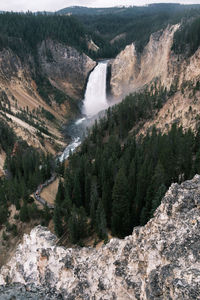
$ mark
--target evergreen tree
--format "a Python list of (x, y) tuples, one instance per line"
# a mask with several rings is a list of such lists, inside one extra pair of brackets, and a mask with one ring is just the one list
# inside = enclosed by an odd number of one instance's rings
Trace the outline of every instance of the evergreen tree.
[(56, 205), (61, 205), (62, 202), (64, 198), (65, 193), (63, 184), (61, 180), (59, 182), (58, 190), (56, 196), (56, 201), (55, 199)]
[(80, 207), (82, 205), (82, 201), (81, 188), (80, 184), (79, 171), (77, 171), (74, 177), (74, 182), (73, 189), (72, 198), (73, 204), (77, 205), (76, 206), (76, 207)]
[(87, 236), (87, 221), (85, 211), (81, 206), (81, 208), (77, 208), (74, 206), (73, 206), (71, 214), (71, 216), (69, 219), (68, 224), (70, 239), (73, 244), (81, 243), (81, 240)]
[(103, 206), (102, 201), (99, 201), (99, 202), (96, 213), (96, 230), (98, 235), (100, 239), (106, 239), (107, 237), (107, 230), (106, 219), (104, 210)]
[(54, 217), (53, 215), (54, 225), (55, 233), (60, 237), (63, 233), (62, 217), (62, 215), (59, 207), (56, 205), (54, 209)]
[(112, 200), (113, 200), (111, 224), (112, 224), (112, 233), (121, 237), (130, 233), (130, 206), (128, 192), (127, 188), (128, 186), (127, 178), (126, 177), (123, 168), (121, 168), (116, 176), (112, 194)]
[(95, 225), (96, 215), (96, 211), (99, 199), (98, 194), (96, 181), (95, 179), (92, 183), (91, 189), (90, 202), (90, 212), (91, 222), (94, 227)]
[(153, 214), (157, 207), (160, 205), (161, 201), (165, 194), (166, 190), (166, 186), (163, 184), (162, 184), (157, 191), (155, 195), (155, 196), (152, 201), (152, 205), (151, 216), (153, 216)]
[(24, 200), (23, 205), (20, 209), (20, 214), (19, 212), (20, 220), (23, 222), (28, 222), (30, 218), (29, 217), (28, 209), (26, 201), (25, 202)]

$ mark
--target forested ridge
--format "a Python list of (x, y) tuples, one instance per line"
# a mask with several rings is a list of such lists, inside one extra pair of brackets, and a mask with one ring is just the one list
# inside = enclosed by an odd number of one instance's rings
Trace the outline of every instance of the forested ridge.
[[(123, 102), (107, 111), (107, 116), (96, 123), (90, 133), (76, 153), (70, 156), (67, 168), (62, 172), (64, 176), (64, 182), (60, 182), (56, 200), (56, 206), (54, 212), (55, 229), (58, 235), (62, 235), (64, 228), (68, 230), (70, 239), (74, 243), (82, 243), (83, 239), (95, 232), (99, 239), (107, 240), (108, 232), (115, 236), (124, 237), (132, 232), (134, 226), (143, 225), (152, 217), (167, 189), (174, 182), (180, 182), (189, 178), (200, 171), (199, 159), (200, 155), (199, 140), (200, 129), (197, 125), (197, 133), (195, 134), (190, 130), (185, 131), (174, 124), (167, 134), (163, 134), (154, 128), (145, 136), (138, 137), (137, 133), (139, 129), (138, 125), (151, 118), (162, 106), (171, 94), (160, 88), (153, 92), (146, 91), (141, 93), (128, 96)], [(131, 128), (138, 128), (135, 132)]]
[[(27, 145), (27, 143), (17, 137), (14, 132), (4, 121), (0, 120), (0, 151), (5, 151), (6, 153), (5, 169), (6, 173), (4, 177), (0, 178), (0, 225), (5, 224), (8, 231), (12, 231), (14, 235), (17, 235), (17, 226), (11, 226), (8, 222), (9, 213), (8, 211), (11, 204), (14, 204), (17, 210), (16, 219), (19, 219), (23, 222), (27, 222), (31, 219), (43, 219), (43, 223), (47, 225), (50, 218), (50, 213), (47, 207), (45, 207), (44, 211), (38, 210), (33, 198), (30, 196), (35, 190), (39, 184), (49, 178), (54, 167), (52, 164), (53, 160), (52, 156), (40, 153), (35, 149)], [(5, 231), (3, 237), (3, 239), (7, 238)]]
[[(0, 51), (4, 48), (10, 48), (23, 59), (29, 53), (36, 55), (38, 44), (47, 39), (51, 39), (69, 46), (75, 47), (79, 52), (84, 52), (94, 59), (115, 57), (127, 44), (134, 42), (138, 51), (141, 52), (149, 40), (151, 34), (155, 32), (163, 29), (170, 24), (176, 24), (185, 20), (190, 20), (199, 16), (200, 12), (199, 5), (156, 4), (158, 5), (150, 5), (146, 7), (136, 7), (105, 9), (69, 8), (58, 12), (54, 14), (42, 13), (34, 14), (30, 12), (26, 13), (0, 13)], [(91, 38), (100, 49), (96, 52), (88, 49), (88, 42)], [(189, 32), (196, 30), (194, 25)], [(72, 13), (72, 16), (64, 15)], [(188, 30), (184, 35), (188, 35)], [(180, 43), (181, 39), (176, 42)]]
[(47, 39), (51, 39), (68, 45), (73, 46), (83, 52), (88, 50), (86, 40), (86, 32), (83, 27), (74, 17), (66, 16), (58, 16), (41, 14), (25, 13), (27, 14), (19, 13), (2, 13), (0, 16), (0, 49), (7, 48), (9, 47), (21, 57), (27, 54), (26, 52), (28, 51), (33, 54), (35, 54), (37, 49), (38, 44)]
[(200, 45), (200, 17), (196, 17), (191, 20), (185, 20), (179, 30), (175, 33), (174, 38), (174, 42), (172, 48), (176, 54), (181, 54), (185, 56), (190, 56), (194, 54), (199, 47)]
[[(164, 4), (153, 4), (148, 6), (138, 7), (126, 7), (98, 9), (77, 7), (67, 8), (58, 12), (60, 14), (72, 13), (85, 27), (90, 32), (93, 39), (100, 47), (99, 53), (95, 53), (97, 57), (113, 57), (119, 53), (125, 46), (134, 42), (138, 51), (142, 52), (149, 40), (151, 34), (162, 29), (166, 28), (169, 24), (173, 25), (174, 24), (180, 23), (184, 20), (189, 20), (200, 15), (200, 5), (194, 5)], [(99, 37), (103, 38), (103, 40), (99, 41)]]

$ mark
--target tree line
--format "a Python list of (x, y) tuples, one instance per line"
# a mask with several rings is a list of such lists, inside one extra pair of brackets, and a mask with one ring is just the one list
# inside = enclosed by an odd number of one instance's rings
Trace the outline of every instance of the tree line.
[(7, 221), (9, 216), (8, 211), (10, 205), (14, 204), (18, 212), (21, 221), (26, 222), (33, 218), (40, 217), (44, 218), (44, 222), (50, 218), (50, 213), (47, 207), (42, 213), (38, 210), (33, 198), (29, 196), (35, 191), (38, 185), (50, 178), (53, 168), (51, 155), (46, 155), (42, 154), (32, 147), (31, 147), (25, 142), (16, 137), (14, 132), (4, 121), (0, 120), (0, 149), (6, 152), (6, 158), (5, 165), (6, 175), (0, 179), (0, 225), (5, 224)]
[(182, 25), (179, 30), (175, 33), (174, 38), (174, 40), (172, 48), (176, 54), (181, 54), (185, 56), (190, 56), (194, 54), (199, 47), (200, 45), (200, 16), (196, 18), (191, 20), (192, 19), (187, 20), (187, 18), (182, 24)]
[(158, 206), (167, 189), (172, 182), (180, 182), (192, 177), (195, 173), (200, 172), (200, 166), (199, 162), (200, 152), (199, 141), (200, 127), (195, 135), (191, 130), (185, 131), (174, 124), (167, 134), (163, 134), (154, 128), (144, 137), (137, 137), (138, 129), (135, 133), (132, 129), (143, 121), (151, 118), (167, 99), (168, 95), (165, 89), (160, 88), (138, 94), (130, 95), (120, 104), (108, 109), (106, 117), (95, 123), (90, 133), (83, 142), (79, 151), (70, 156), (68, 165), (62, 172), (65, 180), (60, 182), (56, 199), (54, 215), (55, 230), (58, 235), (62, 235), (65, 228), (69, 231), (69, 237), (73, 243), (81, 243), (85, 237), (95, 232), (100, 239), (107, 240), (108, 230), (115, 236), (124, 237), (132, 232), (134, 226), (143, 225), (152, 217), (153, 213)]

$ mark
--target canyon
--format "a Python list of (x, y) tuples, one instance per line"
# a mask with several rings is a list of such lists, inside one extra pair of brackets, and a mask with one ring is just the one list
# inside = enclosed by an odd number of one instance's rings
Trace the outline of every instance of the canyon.
[[(10, 49), (5, 49), (0, 52), (0, 88), (2, 105), (10, 109), (12, 113), (7, 112), (1, 116), (14, 130), (17, 135), (28, 142), (29, 145), (42, 149), (45, 153), (47, 151), (55, 154), (58, 148), (63, 148), (65, 144), (60, 130), (69, 117), (73, 116), (72, 106), (68, 100), (59, 105), (54, 99), (52, 94), (52, 103), (47, 103), (43, 97), (39, 94), (37, 84), (34, 79), (37, 67), (33, 57), (29, 54), (25, 57), (23, 61)], [(40, 74), (50, 82), (53, 87), (62, 92), (73, 102), (77, 105), (84, 94), (85, 85), (90, 71), (96, 66), (96, 62), (84, 54), (79, 53), (76, 49), (61, 44), (52, 40), (48, 40), (42, 42), (38, 47), (38, 54)], [(31, 113), (36, 122), (42, 126), (44, 121), (48, 130), (53, 135), (43, 134), (44, 142), (44, 146), (37, 135), (37, 129), (33, 125), (22, 119), (19, 115), (24, 110)], [(50, 113), (54, 117), (55, 121), (47, 119), (46, 114)], [(51, 59), (47, 58), (47, 52)]]
[(152, 88), (163, 88), (168, 91), (175, 90), (160, 110), (151, 120), (144, 123), (143, 124), (139, 134), (144, 134), (154, 126), (162, 132), (167, 132), (174, 123), (186, 129), (190, 128), (195, 131), (198, 120), (198, 112), (200, 108), (199, 95), (199, 91), (194, 92), (193, 88), (200, 79), (200, 48), (189, 58), (182, 55), (175, 54), (172, 49), (174, 34), (180, 27), (179, 23), (178, 25), (169, 26), (165, 29), (151, 35), (149, 42), (144, 49), (142, 53), (137, 53), (134, 43), (128, 46), (110, 63), (111, 71), (110, 87), (111, 93), (111, 98), (120, 99), (131, 93), (137, 92), (146, 88), (150, 90)]
[[(67, 121), (71, 121), (74, 126), (83, 126), (84, 120), (89, 119), (110, 105), (116, 104), (129, 94), (147, 90), (155, 93), (160, 89), (166, 89), (168, 98), (161, 108), (154, 111), (151, 119), (140, 120), (136, 126), (129, 131), (130, 136), (136, 130), (138, 135), (145, 135), (155, 126), (162, 133), (167, 133), (174, 123), (195, 132), (199, 124), (200, 90), (195, 88), (200, 80), (200, 47), (191, 57), (175, 54), (172, 48), (175, 33), (180, 28), (180, 24), (170, 25), (152, 34), (143, 51), (139, 52), (135, 43), (128, 44), (115, 58), (108, 61), (99, 61), (72, 46), (68, 46), (49, 38), (44, 40), (37, 45), (36, 55), (30, 52), (23, 59), (10, 49), (0, 49), (0, 91), (1, 117), (14, 131), (16, 135), (41, 152), (57, 155), (62, 163), (81, 143), (79, 136), (75, 136), (67, 148), (62, 129)], [(102, 240), (98, 247), (77, 247), (67, 248), (58, 245), (58, 239), (54, 234), (54, 225), (52, 220), (47, 228), (39, 225), (35, 227), (39, 222), (32, 220), (28, 224), (14, 220), (16, 209), (12, 204), (9, 209), (9, 221), (11, 225), (20, 224), (19, 236), (13, 238), (9, 248), (4, 240), (0, 264), (0, 299), (61, 299), (102, 299), (106, 300), (115, 299), (123, 300), (136, 299), (150, 300), (173, 299), (200, 299), (200, 258), (199, 254), (200, 242), (199, 228), (200, 220), (200, 176), (196, 175), (193, 179), (179, 184), (173, 183), (162, 200), (153, 217), (145, 226), (135, 227), (132, 234), (123, 239), (113, 238), (102, 246)], [(59, 182), (58, 177), (55, 185), (51, 185), (51, 190), (44, 190), (44, 197), (52, 196), (51, 202), (54, 203), (56, 192)], [(0, 148), (0, 176), (4, 176), (4, 165), (7, 154)], [(92, 40), (88, 39), (88, 49), (96, 52), (100, 49)], [(109, 99), (106, 94), (106, 75), (109, 88)], [(127, 34), (116, 36), (116, 41), (125, 38)], [(2, 240), (5, 226), (0, 227)], [(98, 107), (93, 100), (101, 100)], [(37, 127), (46, 129), (39, 133)], [(92, 169), (96, 159), (92, 160)], [(110, 72), (106, 74), (107, 65)], [(94, 82), (98, 88), (94, 90)], [(91, 146), (96, 147), (92, 141)]]

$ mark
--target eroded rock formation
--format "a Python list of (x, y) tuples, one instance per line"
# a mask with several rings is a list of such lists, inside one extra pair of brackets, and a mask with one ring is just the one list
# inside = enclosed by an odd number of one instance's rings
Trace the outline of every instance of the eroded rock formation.
[(137, 53), (134, 44), (128, 46), (115, 58), (111, 64), (111, 83), (110, 81), (112, 96), (119, 98), (127, 94), (140, 88), (156, 79), (159, 79), (163, 85), (169, 88), (174, 79), (174, 77), (177, 71), (177, 58), (175, 58), (175, 63), (171, 48), (173, 43), (173, 39), (175, 31), (179, 28), (179, 25), (175, 25), (173, 26), (168, 26), (164, 31), (162, 30), (151, 35), (149, 42), (146, 46), (141, 54)]
[[(60, 129), (67, 119), (72, 117), (77, 112), (73, 110), (77, 102), (82, 100), (88, 76), (90, 72), (95, 66), (96, 62), (83, 53), (78, 52), (76, 49), (51, 40), (47, 40), (42, 42), (37, 48), (37, 54), (35, 59), (31, 53), (27, 52), (23, 58), (19, 56), (10, 49), (2, 49), (0, 52), (0, 107), (8, 108), (5, 114), (1, 114), (1, 118), (13, 128), (16, 134), (32, 146), (54, 154), (58, 151), (58, 148), (63, 148), (65, 144)], [(22, 117), (22, 110), (31, 113), (35, 118), (34, 123), (40, 122), (42, 128), (46, 125), (48, 130), (53, 136), (43, 134), (43, 138), (41, 142), (37, 135), (38, 131), (32, 124)], [(53, 88), (45, 87), (48, 81), (55, 87), (66, 95), (66, 99), (61, 105), (55, 100), (56, 90), (53, 93)], [(52, 118), (46, 117), (48, 112)], [(71, 102), (67, 100), (69, 98), (73, 99)], [(42, 82), (42, 88), (38, 85)], [(57, 96), (58, 100), (60, 96)]]
[(25, 235), (23, 243), (19, 245), (15, 254), (9, 263), (0, 270), (0, 285), (10, 284), (0, 289), (3, 296), (9, 289), (9, 295), (22, 288), (22, 294), (30, 297), (33, 289), (37, 296), (46, 294), (43, 299), (58, 297), (55, 299), (118, 299), (122, 300), (137, 299), (151, 300), (188, 299), (200, 299), (200, 199), (200, 176), (196, 175), (193, 180), (187, 181), (180, 185), (172, 184), (155, 213), (153, 218), (143, 227), (138, 227), (133, 230), (133, 234), (122, 240), (113, 238), (109, 243), (98, 250), (90, 248), (67, 249), (56, 246), (56, 237), (43, 227), (39, 226), (32, 230), (31, 235)]
[(52, 40), (43, 41), (38, 49), (40, 60), (40, 65), (44, 74), (47, 76), (53, 85), (67, 93), (67, 94), (73, 98), (80, 99), (84, 92), (87, 77), (89, 73), (95, 66), (96, 62), (83, 53), (80, 53), (75, 49), (71, 47), (63, 45), (57, 42), (53, 42)]

